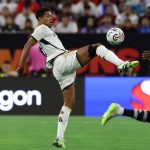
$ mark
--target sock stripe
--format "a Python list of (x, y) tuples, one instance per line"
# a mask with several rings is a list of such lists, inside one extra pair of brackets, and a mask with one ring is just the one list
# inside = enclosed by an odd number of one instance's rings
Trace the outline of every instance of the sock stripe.
[(141, 120), (142, 122), (144, 115), (144, 111), (142, 110), (138, 110), (138, 115), (137, 120)]
[(144, 121), (148, 120), (147, 119), (148, 114), (147, 111), (144, 110), (143, 122)]
[(150, 122), (150, 111), (147, 111), (147, 115), (146, 122)]
[(138, 110), (134, 110), (134, 114), (133, 118), (136, 119), (138, 118)]

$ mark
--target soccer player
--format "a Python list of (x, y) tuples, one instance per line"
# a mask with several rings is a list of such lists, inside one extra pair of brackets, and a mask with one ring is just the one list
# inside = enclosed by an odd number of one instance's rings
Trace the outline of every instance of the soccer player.
[(36, 12), (36, 17), (39, 22), (39, 25), (34, 31), (31, 35), (24, 47), (23, 50), (21, 57), (19, 66), (16, 70), (21, 74), (23, 71), (24, 66), (30, 49), (35, 43), (39, 42), (41, 49), (41, 50), (46, 57), (46, 67), (49, 69), (53, 68), (53, 72), (54, 76), (59, 83), (63, 95), (64, 103), (58, 117), (58, 123), (57, 134), (56, 138), (53, 143), (54, 146), (63, 148), (65, 147), (64, 140), (64, 135), (68, 122), (69, 117), (72, 109), (75, 102), (75, 90), (74, 83), (76, 75), (76, 70), (80, 68), (86, 64), (93, 58), (96, 56), (98, 56), (116, 65), (119, 71), (123, 71), (129, 68), (131, 68), (136, 66), (140, 63), (138, 61), (128, 62), (129, 61), (124, 61), (118, 58), (113, 52), (109, 50), (103, 45), (99, 43), (95, 44), (91, 44), (80, 48), (74, 51), (70, 51), (66, 50), (57, 35), (52, 31), (51, 27), (53, 23), (52, 15), (50, 11), (46, 8), (42, 8)]
[[(101, 119), (101, 124), (102, 126), (106, 124), (110, 119), (116, 116), (127, 116), (132, 118), (136, 120), (138, 120), (144, 122), (150, 122), (150, 111), (144, 110), (138, 110), (134, 109), (132, 110), (124, 108), (118, 104), (114, 103), (112, 103), (109, 107), (107, 111), (104, 114)], [(142, 58), (145, 60), (150, 60), (150, 51), (144, 51), (142, 55)]]

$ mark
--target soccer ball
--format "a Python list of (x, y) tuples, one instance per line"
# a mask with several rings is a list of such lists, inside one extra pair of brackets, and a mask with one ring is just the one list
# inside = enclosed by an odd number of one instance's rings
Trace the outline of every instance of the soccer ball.
[(114, 27), (110, 29), (109, 29), (106, 35), (106, 38), (108, 42), (112, 45), (117, 46), (115, 45), (120, 45), (124, 40), (124, 33), (120, 28)]

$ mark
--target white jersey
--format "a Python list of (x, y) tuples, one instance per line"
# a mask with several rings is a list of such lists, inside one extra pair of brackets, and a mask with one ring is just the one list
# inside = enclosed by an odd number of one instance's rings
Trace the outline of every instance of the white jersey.
[(49, 62), (56, 57), (61, 54), (65, 52), (67, 52), (69, 51), (65, 49), (62, 43), (56, 34), (47, 26), (43, 24), (41, 25), (39, 25), (34, 31), (31, 35), (36, 40), (39, 42), (40, 46), (41, 49), (43, 54), (47, 57), (46, 60), (46, 64), (51, 64), (47, 67), (49, 68), (52, 68), (52, 64), (51, 63), (47, 63)]

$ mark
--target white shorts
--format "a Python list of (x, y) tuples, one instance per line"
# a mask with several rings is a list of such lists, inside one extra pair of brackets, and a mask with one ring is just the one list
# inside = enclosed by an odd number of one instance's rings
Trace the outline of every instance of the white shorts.
[(54, 76), (59, 83), (61, 88), (61, 90), (62, 90), (73, 83), (74, 83), (76, 76), (76, 70), (80, 68), (81, 68), (81, 66), (76, 56), (76, 54), (77, 50), (74, 51), (68, 52), (67, 52), (59, 56), (54, 60), (53, 65), (53, 72)]

